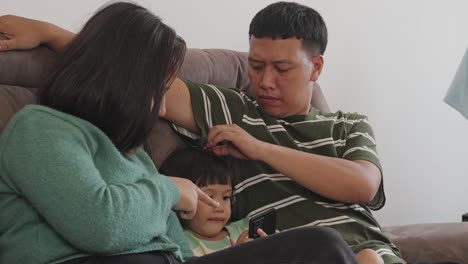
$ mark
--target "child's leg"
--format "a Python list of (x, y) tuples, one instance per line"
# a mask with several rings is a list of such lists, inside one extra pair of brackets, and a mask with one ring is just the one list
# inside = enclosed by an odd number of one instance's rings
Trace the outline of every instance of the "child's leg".
[(384, 264), (384, 262), (381, 256), (377, 254), (377, 252), (371, 249), (363, 249), (356, 254), (358, 259), (361, 264)]

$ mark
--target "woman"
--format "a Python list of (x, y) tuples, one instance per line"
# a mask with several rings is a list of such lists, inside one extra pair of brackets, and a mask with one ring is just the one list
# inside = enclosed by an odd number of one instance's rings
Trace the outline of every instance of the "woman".
[[(43, 42), (63, 52), (58, 68), (49, 81), (38, 93), (38, 104), (25, 107), (12, 118), (2, 135), (0, 145), (0, 263), (180, 263), (187, 260), (191, 263), (290, 263), (299, 261), (303, 263), (356, 263), (355, 257), (336, 232), (320, 228), (293, 230), (237, 246), (202, 257), (189, 259), (192, 255), (174, 211), (178, 211), (182, 218), (189, 219), (195, 214), (198, 200), (214, 207), (219, 205), (188, 180), (160, 175), (149, 157), (140, 147), (147, 138), (157, 115), (165, 112), (164, 93), (169, 88), (179, 69), (185, 52), (185, 43), (174, 31), (146, 9), (130, 3), (114, 3), (98, 11), (85, 25), (79, 34), (67, 33), (71, 43), (49, 40), (57, 28), (45, 23), (9, 16), (0, 18), (0, 30), (16, 42), (0, 42), (0, 49), (31, 48)], [(322, 248), (308, 248), (309, 239), (326, 240)], [(22, 31), (32, 34), (16, 34)]]
[(1, 263), (38, 263), (61, 262), (78, 257), (93, 254), (112, 254), (138, 253), (157, 250), (171, 253), (179, 259), (190, 256), (189, 248), (185, 251), (184, 238), (176, 216), (171, 209), (180, 210), (183, 217), (190, 217), (196, 209), (198, 195), (209, 204), (215, 204), (189, 181), (178, 178), (168, 178), (159, 174), (149, 158), (140, 147), (146, 139), (158, 114), (165, 111), (164, 94), (174, 78), (183, 60), (185, 52), (185, 42), (175, 32), (147, 10), (131, 3), (115, 3), (104, 8), (93, 16), (65, 50), (55, 73), (38, 94), (38, 105), (29, 105), (16, 114), (3, 134), (1, 146), (1, 189), (6, 190), (1, 198), (2, 237)]

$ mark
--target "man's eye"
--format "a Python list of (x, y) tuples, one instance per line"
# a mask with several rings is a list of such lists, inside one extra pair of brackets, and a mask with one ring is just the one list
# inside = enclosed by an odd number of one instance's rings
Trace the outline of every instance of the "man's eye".
[(280, 73), (285, 73), (289, 71), (291, 69), (287, 68), (289, 69), (277, 68), (277, 71)]
[(251, 68), (255, 71), (261, 71), (262, 70), (262, 66), (258, 66), (250, 65)]
[(231, 196), (225, 196), (224, 195), (223, 200), (230, 200), (231, 198)]

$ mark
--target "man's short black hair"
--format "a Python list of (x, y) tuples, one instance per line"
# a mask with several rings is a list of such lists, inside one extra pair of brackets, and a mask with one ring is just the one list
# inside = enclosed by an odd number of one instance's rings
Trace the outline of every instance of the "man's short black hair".
[(261, 38), (284, 39), (293, 38), (302, 39), (304, 49), (314, 55), (323, 55), (326, 49), (327, 43), (327, 29), (324, 21), (319, 13), (312, 8), (293, 2), (278, 2), (269, 5), (257, 13), (250, 23), (249, 33), (249, 37)]

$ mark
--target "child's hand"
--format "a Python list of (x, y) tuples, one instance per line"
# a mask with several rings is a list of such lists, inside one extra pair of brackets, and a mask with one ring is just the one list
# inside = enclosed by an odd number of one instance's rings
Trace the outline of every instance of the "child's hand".
[[(238, 239), (237, 242), (234, 242), (234, 240), (230, 239), (231, 243), (231, 247), (232, 246), (247, 242), (252, 241), (253, 239), (248, 237), (248, 230), (245, 230), (240, 234)], [(258, 228), (257, 230), (257, 234), (261, 237), (267, 237), (268, 235), (262, 229)], [(276, 229), (276, 233), (279, 233), (278, 229), (277, 231)]]
[(248, 230), (246, 230), (242, 232), (239, 236), (236, 242), (235, 241), (231, 239), (231, 246), (233, 246), (250, 241), (254, 240), (253, 239), (248, 237)]

